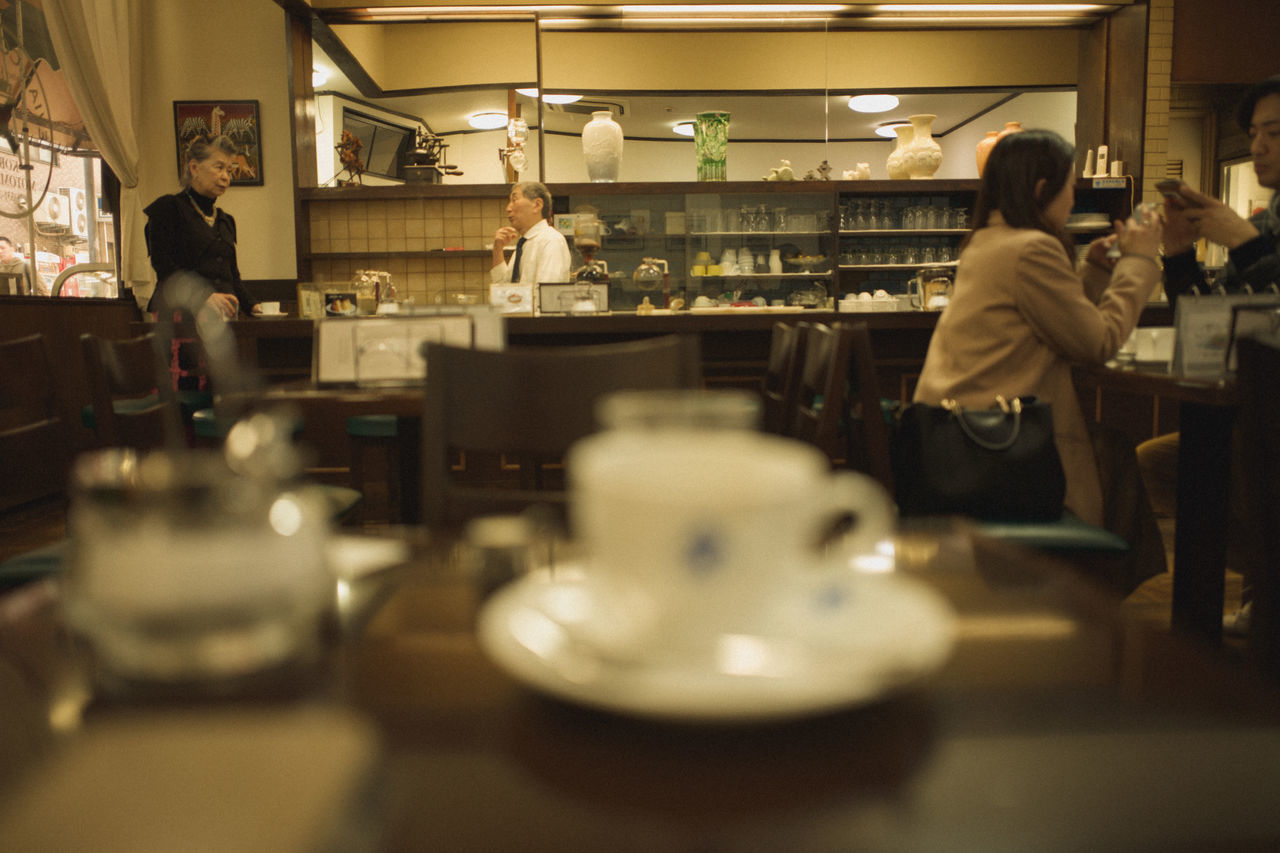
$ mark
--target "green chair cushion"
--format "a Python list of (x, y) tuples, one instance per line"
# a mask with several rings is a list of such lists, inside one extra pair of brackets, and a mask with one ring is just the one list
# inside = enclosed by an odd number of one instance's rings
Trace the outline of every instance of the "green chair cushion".
[[(116, 413), (124, 415), (135, 414), (156, 407), (161, 403), (158, 394), (151, 394), (143, 397), (128, 399), (113, 400), (112, 407)], [(87, 404), (81, 410), (81, 419), (82, 425), (91, 430), (96, 429), (96, 420), (92, 404)]]
[(1071, 513), (1065, 511), (1061, 519), (1046, 522), (1000, 521), (977, 523), (977, 529), (987, 537), (1047, 551), (1122, 555), (1128, 552), (1129, 546), (1125, 539), (1114, 533), (1087, 523)]
[(346, 431), (349, 436), (365, 438), (393, 438), (397, 436), (397, 420), (395, 415), (378, 414), (351, 416), (346, 418)]
[(224, 439), (230, 426), (219, 421), (213, 408), (203, 408), (192, 412), (192, 424), (194, 433), (198, 438), (213, 439)]
[(69, 547), (69, 540), (61, 541), (14, 556), (0, 563), (0, 590), (7, 590), (60, 572), (65, 561)]

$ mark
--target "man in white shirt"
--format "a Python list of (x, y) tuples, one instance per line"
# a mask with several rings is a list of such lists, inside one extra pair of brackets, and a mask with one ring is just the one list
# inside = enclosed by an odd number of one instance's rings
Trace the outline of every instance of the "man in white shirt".
[[(569, 282), (570, 252), (564, 236), (550, 226), (548, 220), (552, 206), (552, 198), (546, 186), (539, 182), (519, 182), (512, 187), (506, 211), (510, 225), (499, 228), (494, 235), (492, 252), (493, 264), (490, 274), (492, 284), (510, 283), (533, 284), (535, 292), (539, 282)], [(516, 248), (509, 260), (504, 257), (504, 250), (515, 239)]]

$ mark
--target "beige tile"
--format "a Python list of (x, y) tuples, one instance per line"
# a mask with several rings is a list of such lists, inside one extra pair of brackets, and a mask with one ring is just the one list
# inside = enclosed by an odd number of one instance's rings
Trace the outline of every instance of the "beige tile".
[(409, 250), (406, 239), (402, 237), (396, 238), (392, 237), (387, 239), (387, 250), (391, 252), (403, 252)]
[(406, 223), (404, 219), (388, 219), (386, 223), (386, 235), (389, 239), (404, 238), (407, 232)]
[(443, 210), (443, 201), (439, 199), (427, 199), (423, 201), (424, 211), (424, 216), (427, 220), (438, 219), (443, 219), (444, 215)]
[(330, 251), (335, 252), (346, 252), (351, 251), (349, 237), (334, 237), (330, 242)]
[(414, 257), (406, 259), (408, 273), (421, 273), (425, 274), (427, 267), (427, 261), (425, 257)]
[(387, 219), (404, 219), (405, 215), (405, 201), (400, 199), (394, 199), (384, 202)]
[(313, 234), (310, 243), (310, 248), (311, 252), (320, 253), (332, 251), (331, 246), (331, 241), (327, 238), (318, 238)]
[(368, 237), (357, 237), (353, 236), (349, 238), (349, 246), (348, 251), (355, 252), (369, 252), (369, 241)]
[(463, 218), (483, 218), (484, 214), (484, 199), (464, 199), (463, 201), (461, 214)]
[(462, 218), (462, 199), (443, 199), (441, 202), (443, 217), (447, 220), (458, 220)]
[(404, 226), (405, 237), (412, 239), (420, 239), (426, 236), (426, 221), (420, 218), (418, 219), (409, 219), (405, 221)]
[(369, 223), (367, 220), (353, 219), (346, 225), (346, 230), (348, 238), (354, 240), (367, 238), (369, 233)]
[(372, 201), (367, 203), (367, 218), (372, 221), (379, 220), (385, 220), (387, 217), (387, 202), (383, 201)]
[(389, 251), (389, 240), (384, 236), (372, 236), (368, 238), (368, 246), (367, 251), (374, 252), (384, 252)]
[(426, 239), (428, 247), (434, 248), (442, 246), (441, 241), (444, 235), (444, 224), (443, 220), (435, 219), (427, 219), (424, 224), (424, 235)]

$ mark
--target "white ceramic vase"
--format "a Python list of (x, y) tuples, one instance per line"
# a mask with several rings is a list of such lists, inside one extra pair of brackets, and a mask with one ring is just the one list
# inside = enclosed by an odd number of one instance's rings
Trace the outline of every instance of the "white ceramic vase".
[(896, 146), (889, 156), (886, 162), (888, 177), (893, 180), (906, 179), (910, 177), (906, 169), (903, 159), (906, 147), (911, 142), (914, 132), (912, 125), (899, 125), (894, 128), (897, 138)]
[(922, 114), (908, 117), (913, 129), (913, 138), (904, 148), (903, 163), (911, 179), (931, 179), (940, 166), (942, 159), (941, 146), (932, 138), (931, 127), (936, 115)]
[(606, 110), (592, 112), (592, 118), (583, 129), (582, 136), (583, 151), (589, 178), (593, 182), (614, 182), (618, 180), (623, 149), (623, 134), (620, 125), (612, 119), (612, 113)]

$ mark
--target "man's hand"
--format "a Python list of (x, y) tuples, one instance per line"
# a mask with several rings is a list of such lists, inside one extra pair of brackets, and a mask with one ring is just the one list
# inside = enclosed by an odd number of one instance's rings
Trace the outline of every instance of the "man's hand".
[(495, 252), (502, 252), (505, 247), (519, 238), (519, 233), (513, 226), (502, 226), (495, 232), (493, 240), (493, 247)]
[(1170, 239), (1166, 244), (1166, 252), (1172, 254), (1185, 249), (1199, 236), (1232, 249), (1258, 236), (1259, 232), (1248, 220), (1241, 217), (1219, 200), (1193, 189), (1184, 183), (1175, 197), (1166, 199), (1166, 207), (1169, 224), (1168, 230)]

